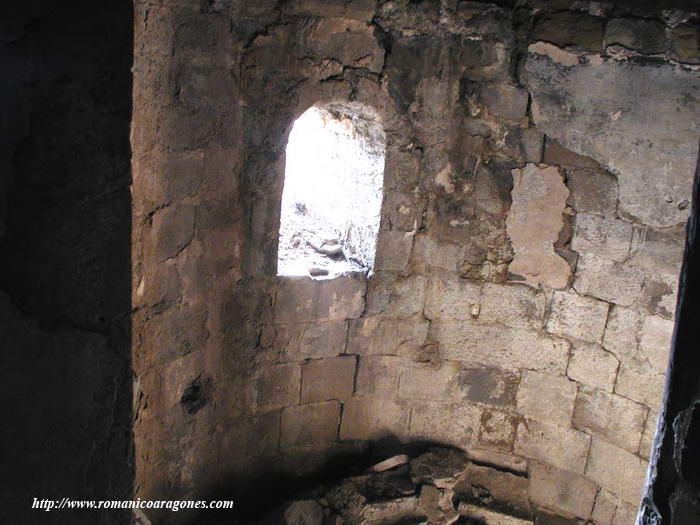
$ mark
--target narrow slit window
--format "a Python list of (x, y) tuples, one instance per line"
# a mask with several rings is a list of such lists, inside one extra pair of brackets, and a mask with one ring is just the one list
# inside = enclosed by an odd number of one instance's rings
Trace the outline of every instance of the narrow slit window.
[(284, 186), (282, 199), (278, 254), (278, 275), (310, 275), (316, 277), (331, 277), (355, 271), (369, 271), (373, 268), (381, 210), (385, 147), (385, 137), (383, 128), (375, 114), (366, 108), (346, 105), (333, 105), (324, 107), (312, 107), (299, 117), (294, 124), (287, 143)]

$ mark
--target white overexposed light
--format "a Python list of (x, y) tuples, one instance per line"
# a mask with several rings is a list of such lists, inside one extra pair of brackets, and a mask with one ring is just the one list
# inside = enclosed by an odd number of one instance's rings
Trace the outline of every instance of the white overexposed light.
[[(328, 276), (372, 268), (380, 217), (384, 161), (384, 135), (380, 125), (359, 115), (335, 115), (323, 109), (314, 107), (308, 110), (294, 123), (287, 145), (284, 187), (282, 200), (278, 268), (278, 275), (307, 275), (312, 268), (328, 270)], [(317, 250), (324, 243), (332, 248), (335, 240), (344, 253), (333, 256), (324, 255)]]

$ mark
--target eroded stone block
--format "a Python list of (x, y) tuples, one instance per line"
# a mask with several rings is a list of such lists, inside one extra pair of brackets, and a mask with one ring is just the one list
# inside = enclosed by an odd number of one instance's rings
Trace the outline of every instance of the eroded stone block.
[(618, 19), (608, 21), (605, 33), (605, 46), (616, 44), (621, 45), (629, 49), (633, 49), (645, 54), (650, 54), (663, 53), (666, 49), (667, 45), (664, 25), (659, 21), (654, 20), (632, 19)]
[(514, 406), (516, 393), (518, 388), (519, 378), (516, 373), (498, 368), (480, 366), (476, 368), (467, 368), (460, 370), (458, 379), (459, 387), (465, 400), (495, 406)]
[(576, 402), (573, 418), (574, 425), (600, 435), (609, 442), (634, 453), (638, 451), (641, 436), (647, 416), (648, 408), (623, 397), (596, 389), (582, 388), (579, 392)]
[(417, 365), (404, 370), (400, 375), (398, 396), (405, 399), (449, 399), (456, 393), (458, 385), (458, 378), (459, 370), (453, 365), (447, 363), (438, 368), (427, 365)]
[(340, 440), (373, 440), (391, 435), (404, 440), (408, 434), (409, 410), (403, 403), (392, 400), (384, 400), (368, 398), (353, 397), (345, 403), (343, 411), (340, 429)]
[(545, 295), (529, 286), (521, 285), (501, 285), (490, 283), (485, 283), (482, 288), (480, 316), (480, 321), (501, 323), (508, 326), (538, 330), (542, 330), (545, 308)]
[(475, 440), (480, 424), (481, 412), (479, 408), (470, 405), (430, 402), (414, 403), (411, 410), (410, 429), (411, 440), (422, 441), (430, 441), (448, 444), (464, 448)]
[(637, 340), (641, 324), (641, 317), (639, 313), (633, 310), (615, 305), (610, 309), (610, 315), (605, 330), (603, 341), (603, 347), (612, 352), (621, 360), (636, 354), (638, 342)]
[(282, 351), (286, 360), (293, 361), (337, 356), (344, 352), (346, 344), (347, 320), (313, 323), (305, 323), (286, 325), (276, 325), (274, 344), (277, 350)]
[(606, 301), (626, 306), (630, 306), (636, 303), (640, 296), (645, 277), (643, 271), (629, 264), (621, 264), (586, 253), (579, 256), (574, 287), (580, 293), (590, 295)]
[(524, 117), (527, 109), (528, 99), (527, 91), (521, 88), (504, 84), (498, 84), (494, 86), (483, 86), (480, 93), (481, 102), (488, 108), (490, 114), (497, 118), (512, 122), (518, 122)]
[(356, 388), (357, 392), (360, 396), (369, 395), (376, 395), (380, 397), (389, 398), (394, 397), (398, 389), (400, 366), (403, 361), (401, 358), (393, 356), (361, 356), (358, 363), (357, 382)]
[(587, 213), (577, 213), (576, 218), (576, 224), (571, 246), (573, 250), (583, 253), (591, 253), (604, 258), (620, 262), (628, 258), (633, 232), (633, 228), (631, 224), (620, 220), (608, 217), (602, 217)]
[(428, 334), (429, 322), (421, 316), (410, 319), (389, 319), (377, 317), (367, 317), (357, 320), (351, 321), (348, 338), (347, 353), (362, 355), (391, 355), (414, 356), (425, 343)]
[(612, 217), (616, 211), (619, 191), (616, 176), (602, 170), (580, 170), (576, 169), (568, 172), (567, 185), (570, 191), (569, 205), (579, 213), (589, 213)]
[(529, 468), (529, 493), (533, 503), (585, 519), (589, 517), (592, 511), (598, 488), (594, 483), (582, 476), (567, 471), (561, 470), (545, 463), (533, 462)]
[(425, 277), (418, 275), (404, 277), (392, 272), (378, 272), (371, 277), (368, 284), (367, 299), (367, 315), (382, 315), (395, 318), (406, 318), (414, 316), (422, 311), (424, 305), (426, 281)]
[(586, 476), (625, 501), (638, 505), (641, 498), (648, 462), (625, 450), (598, 438), (593, 438), (591, 445), (590, 455), (586, 470)]
[(287, 323), (317, 321), (330, 321), (356, 318), (360, 316), (364, 308), (364, 298), (366, 282), (364, 276), (360, 274), (350, 274), (327, 280), (317, 280), (307, 277), (280, 277), (275, 304), (275, 322), (280, 323)]
[(298, 406), (286, 408), (282, 413), (280, 444), (281, 448), (300, 447), (307, 447), (325, 443), (333, 443), (337, 438), (340, 415), (340, 404), (336, 401), (329, 401), (325, 402)]
[(520, 418), (517, 414), (498, 410), (487, 409), (482, 412), (481, 419), (481, 423), (478, 435), (478, 444), (487, 448), (494, 448), (498, 450), (507, 452), (512, 450)]
[(514, 450), (517, 454), (551, 464), (561, 469), (575, 473), (583, 473), (585, 465), (591, 438), (585, 433), (569, 428), (527, 419), (519, 425)]
[(283, 364), (261, 369), (257, 375), (254, 386), (256, 405), (259, 410), (269, 410), (292, 405), (299, 402), (301, 379), (301, 370), (299, 365), (295, 363)]
[(574, 293), (555, 291), (552, 298), (550, 315), (546, 325), (547, 331), (554, 334), (570, 337), (584, 341), (596, 343), (601, 342), (606, 323), (608, 311), (608, 304), (590, 297), (581, 296)]
[(615, 356), (597, 344), (575, 343), (573, 346), (571, 356), (567, 370), (568, 377), (582, 384), (598, 388), (612, 392), (615, 383), (619, 362)]
[(577, 384), (566, 377), (556, 376), (549, 374), (536, 372), (528, 370), (523, 370), (517, 397), (517, 411), (521, 414), (530, 418), (559, 425), (566, 427), (570, 425), (576, 398)]
[(330, 358), (308, 361), (301, 366), (302, 374), (301, 403), (307, 403), (334, 399), (342, 400), (351, 396), (354, 392), (356, 365), (356, 356), (342, 356)]
[(430, 319), (448, 319), (467, 320), (474, 318), (474, 305), (478, 306), (477, 316), (480, 310), (481, 283), (462, 279), (455, 274), (446, 274), (442, 276), (432, 276), (429, 282), (426, 296), (425, 315)]

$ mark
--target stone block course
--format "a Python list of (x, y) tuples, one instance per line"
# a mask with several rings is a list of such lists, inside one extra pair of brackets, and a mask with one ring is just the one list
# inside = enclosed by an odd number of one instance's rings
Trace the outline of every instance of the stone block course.
[(619, 365), (619, 362), (615, 355), (607, 351), (600, 345), (577, 342), (573, 346), (567, 370), (567, 376), (577, 382), (592, 387), (598, 388), (609, 391), (613, 391)]
[(570, 425), (577, 393), (577, 384), (566, 377), (558, 376), (527, 370), (523, 370), (517, 397), (517, 412), (529, 418), (559, 425), (565, 427)]
[(574, 426), (598, 435), (609, 442), (634, 453), (638, 451), (640, 441), (647, 415), (648, 409), (639, 404), (617, 395), (595, 389), (581, 388), (578, 393), (573, 418)]
[(519, 455), (545, 462), (566, 471), (582, 474), (586, 466), (586, 460), (591, 439), (587, 434), (571, 428), (540, 422), (530, 419), (526, 419), (519, 425), (514, 448), (514, 452)]
[(597, 485), (583, 476), (559, 469), (547, 464), (538, 462), (532, 462), (529, 467), (529, 492), (532, 502), (537, 505), (555, 510), (584, 519), (588, 518), (591, 514), (598, 489)]
[(526, 285), (502, 285), (490, 283), (485, 283), (482, 289), (480, 314), (478, 318), (482, 321), (499, 323), (518, 328), (527, 328), (535, 330), (541, 330), (543, 325), (545, 308), (545, 298), (544, 294)]
[(549, 372), (560, 375), (565, 373), (569, 355), (570, 343), (566, 340), (554, 338), (532, 331), (495, 325), (487, 325), (472, 321), (434, 321), (431, 325), (431, 336), (440, 343), (441, 354), (444, 358), (476, 365), (507, 368), (511, 370), (525, 368)]
[(353, 356), (342, 356), (310, 361), (303, 364), (301, 368), (302, 372), (301, 403), (310, 403), (334, 399), (341, 400), (348, 398), (353, 394), (354, 390), (357, 357)]
[(559, 335), (594, 343), (601, 342), (606, 324), (609, 305), (593, 298), (581, 296), (574, 293), (555, 291), (551, 303), (551, 311), (546, 326), (548, 332)]
[(340, 404), (334, 400), (325, 402), (289, 407), (282, 411), (280, 447), (284, 449), (294, 447), (308, 447), (324, 443), (332, 443), (337, 439), (340, 416)]
[(640, 296), (645, 277), (643, 270), (626, 263), (619, 263), (593, 255), (589, 253), (579, 254), (574, 287), (579, 293), (592, 296), (606, 301), (624, 306), (630, 306), (636, 303)]
[(648, 462), (625, 450), (598, 438), (593, 438), (591, 445), (590, 453), (585, 475), (592, 480), (619, 497), (624, 501), (638, 505), (641, 498)]

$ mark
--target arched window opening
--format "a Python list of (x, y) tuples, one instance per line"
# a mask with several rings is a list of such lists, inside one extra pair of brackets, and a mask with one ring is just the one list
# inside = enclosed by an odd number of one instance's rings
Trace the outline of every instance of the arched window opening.
[(323, 107), (312, 107), (297, 119), (292, 128), (287, 145), (284, 187), (282, 201), (278, 253), (278, 275), (311, 275), (315, 277), (331, 277), (354, 271), (367, 271), (373, 268), (380, 218), (385, 150), (385, 134), (377, 116), (368, 108), (352, 105), (330, 105)]

